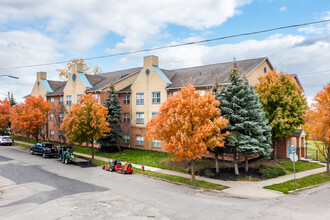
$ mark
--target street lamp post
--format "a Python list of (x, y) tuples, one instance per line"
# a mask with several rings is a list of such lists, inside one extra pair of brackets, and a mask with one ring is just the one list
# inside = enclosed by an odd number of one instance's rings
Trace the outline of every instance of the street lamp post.
[[(15, 79), (19, 79), (20, 78), (12, 75), (0, 75), (0, 77), (4, 77), (4, 76)], [(11, 109), (11, 103), (10, 92), (8, 92), (8, 97), (9, 105), (9, 109)], [(13, 142), (14, 142), (13, 135), (11, 131), (11, 134)]]

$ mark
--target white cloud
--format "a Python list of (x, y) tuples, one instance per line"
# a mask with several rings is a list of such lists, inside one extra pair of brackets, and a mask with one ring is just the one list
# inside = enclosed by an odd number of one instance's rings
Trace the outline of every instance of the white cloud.
[[(0, 33), (0, 67), (11, 67), (50, 62), (58, 60), (61, 56), (56, 50), (57, 44), (55, 41), (43, 35), (42, 33), (34, 31), (10, 31), (12, 32)], [(0, 75), (6, 74), (10, 75), (14, 75), (20, 78), (19, 80), (3, 77), (0, 78), (1, 83), (0, 92), (0, 97), (3, 98), (3, 93), (7, 94), (7, 92), (14, 92), (14, 96), (20, 101), (22, 101), (22, 97), (30, 93), (36, 77), (35, 73), (39, 71), (47, 71), (49, 76), (55, 79), (56, 75), (55, 70), (56, 66), (44, 66), (38, 67), (20, 69), (0, 70)]]
[(98, 43), (104, 36), (110, 33), (114, 33), (124, 37), (123, 41), (117, 44), (116, 48), (122, 50), (131, 50), (140, 48), (145, 40), (151, 39), (161, 32), (167, 25), (172, 24), (200, 30), (220, 25), (229, 18), (241, 12), (237, 9), (242, 5), (250, 3), (252, 0), (235, 0), (231, 1), (223, 0), (213, 1), (215, 0), (196, 1), (184, 0), (180, 1), (172, 0), (159, 0), (155, 1), (141, 0), (120, 1), (116, 0), (107, 1), (93, 0), (73, 0), (69, 1), (65, 0), (55, 0), (51, 1), (37, 0), (20, 0), (16, 1), (6, 0), (0, 1), (0, 25), (12, 21), (23, 22), (41, 19), (46, 22), (44, 30), (50, 33), (59, 40), (64, 43), (63, 48), (71, 48), (72, 51), (82, 51), (87, 49)]
[(283, 12), (287, 10), (287, 7), (285, 6), (283, 6), (278, 9), (282, 12)]
[(238, 60), (262, 57), (268, 57), (273, 65), (277, 70), (298, 75), (301, 82), (305, 90), (306, 95), (311, 99), (326, 83), (330, 81), (330, 74), (326, 73), (306, 75), (299, 76), (300, 73), (312, 72), (326, 70), (330, 70), (330, 52), (330, 41), (328, 37), (323, 41), (315, 41), (310, 42), (310, 39), (304, 36), (284, 35), (274, 35), (261, 41), (253, 40), (247, 40), (234, 44), (225, 44), (213, 46), (197, 45), (192, 45), (181, 47), (168, 49), (160, 51), (155, 51), (155, 55), (159, 56), (160, 68), (172, 69), (224, 62), (232, 61), (234, 56)]
[[(318, 35), (323, 34), (329, 34), (330, 32), (330, 22), (325, 22), (327, 23), (324, 23), (313, 25), (306, 26), (298, 29), (298, 31), (309, 34), (314, 34)], [(325, 16), (322, 17), (322, 20), (326, 20), (330, 19), (330, 11), (327, 11)]]

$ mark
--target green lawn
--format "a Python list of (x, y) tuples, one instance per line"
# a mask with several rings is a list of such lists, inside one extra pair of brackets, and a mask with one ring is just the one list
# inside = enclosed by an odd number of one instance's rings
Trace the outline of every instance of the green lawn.
[[(104, 153), (97, 150), (94, 150), (94, 155), (97, 156), (108, 158), (115, 159), (132, 163), (141, 164), (142, 164), (155, 167), (164, 168), (161, 162), (162, 160), (172, 158), (169, 155), (162, 153), (143, 151), (126, 149), (125, 149), (121, 154), (119, 153)], [(91, 155), (91, 149), (84, 148), (78, 147), (74, 147), (74, 152), (82, 153)]]
[(330, 181), (330, 176), (326, 176), (325, 173), (320, 173), (322, 174), (316, 174), (304, 177), (296, 180), (297, 181), (297, 185), (295, 187), (294, 182), (294, 180), (291, 180), (283, 183), (270, 185), (271, 186), (265, 186), (264, 188), (278, 191), (282, 192), (285, 194), (292, 190), (304, 188), (305, 187), (317, 185), (322, 183)]
[[(322, 162), (326, 162), (324, 157), (322, 156), (324, 155), (318, 154), (317, 156), (317, 152), (318, 150), (316, 146), (314, 141), (312, 141), (308, 140), (307, 143), (307, 158), (309, 159), (318, 160)], [(322, 147), (322, 142), (318, 141), (315, 142), (319, 143)]]
[[(310, 163), (299, 161), (298, 160), (295, 164), (295, 168), (296, 172), (306, 171), (307, 170), (319, 168), (324, 167), (323, 165), (315, 163)], [(288, 173), (292, 173), (294, 172), (293, 167), (293, 162), (291, 161), (286, 161), (288, 162), (283, 162), (279, 163), (280, 167), (281, 167), (285, 170), (288, 175)]]
[(14, 137), (14, 140), (20, 141), (33, 144), (36, 144), (36, 140), (32, 138), (30, 140), (27, 138), (18, 137)]
[[(190, 173), (190, 166), (188, 162), (184, 161), (179, 162), (172, 160), (175, 158), (164, 153), (136, 150), (124, 149), (120, 155), (120, 153), (104, 153), (97, 150), (94, 151), (94, 155), (97, 156), (113, 159), (124, 161), (136, 164), (144, 165), (159, 168), (171, 170), (186, 173)], [(215, 163), (210, 160), (197, 160), (196, 163), (196, 168), (195, 166), (196, 171), (206, 168), (215, 168)], [(86, 154), (91, 155), (91, 149), (79, 147), (74, 147), (74, 152), (82, 153)]]

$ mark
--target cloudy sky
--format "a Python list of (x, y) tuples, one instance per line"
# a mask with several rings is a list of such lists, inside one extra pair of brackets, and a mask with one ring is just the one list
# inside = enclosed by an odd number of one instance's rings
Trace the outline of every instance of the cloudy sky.
[[(63, 68), (65, 64), (23, 68), (7, 68), (64, 61), (74, 58), (85, 58), (112, 54), (206, 39), (290, 25), (330, 19), (330, 0), (168, 0), (69, 0), (0, 0), (0, 75), (7, 74), (18, 76), (19, 80), (0, 76), (0, 99), (3, 99), (8, 92), (12, 92), (18, 101), (31, 92), (38, 71), (47, 71), (48, 79), (59, 80), (56, 69)], [(289, 29), (249, 36), (156, 51), (87, 61), (90, 66), (98, 65), (105, 72), (134, 67), (142, 66), (143, 56), (152, 55), (159, 56), (160, 67), (170, 69), (232, 61), (234, 56), (237, 60), (267, 56), (278, 71), (297, 74), (305, 90), (305, 94), (309, 100), (330, 81), (330, 22), (321, 24)]]

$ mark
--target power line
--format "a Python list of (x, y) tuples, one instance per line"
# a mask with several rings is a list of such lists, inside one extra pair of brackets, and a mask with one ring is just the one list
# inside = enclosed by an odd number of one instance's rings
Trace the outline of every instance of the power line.
[[(152, 48), (139, 50), (132, 51), (119, 53), (107, 55), (98, 56), (86, 58), (82, 58), (85, 60), (91, 60), (104, 58), (134, 54), (144, 52), (154, 51), (163, 49), (172, 48), (190, 45), (205, 43), (209, 42), (222, 40), (232, 38), (252, 35), (280, 30), (304, 26), (328, 22), (330, 21), (330, 19), (325, 19), (327, 20), (321, 20), (313, 22), (304, 23), (285, 26), (278, 27), (274, 28), (251, 32), (224, 36), (216, 38), (209, 39), (184, 43), (171, 45)], [(49, 63), (39, 64), (21, 66), (0, 68), (0, 70), (16, 69), (23, 68), (36, 67), (52, 65), (61, 64), (70, 62), (70, 60), (65, 60), (67, 61), (62, 61)]]
[(299, 73), (296, 75), (300, 76), (314, 74), (319, 73), (323, 73), (330, 72), (330, 68), (329, 70), (325, 70), (312, 72), (303, 73), (299, 74)]

